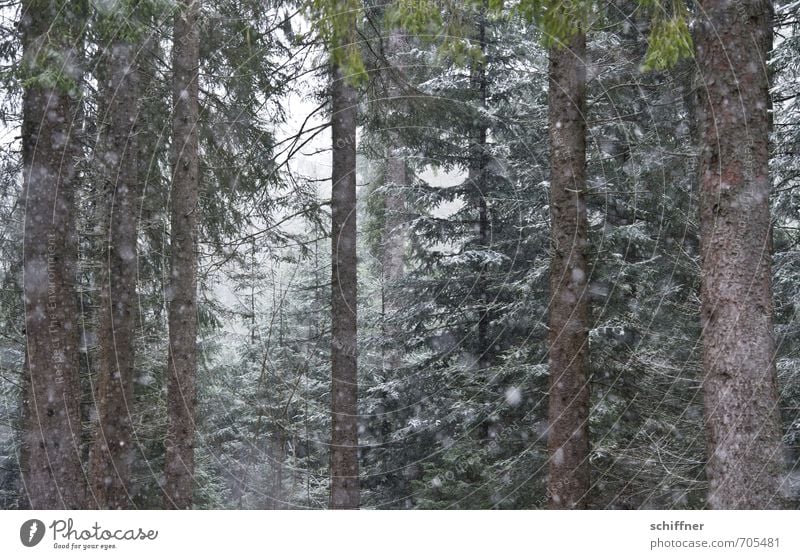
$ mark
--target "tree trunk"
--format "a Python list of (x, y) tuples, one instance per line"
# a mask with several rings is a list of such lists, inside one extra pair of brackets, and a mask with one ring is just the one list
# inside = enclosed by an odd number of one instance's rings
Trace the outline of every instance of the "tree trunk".
[(398, 312), (402, 309), (399, 285), (403, 278), (405, 268), (404, 264), (406, 237), (405, 213), (406, 209), (404, 187), (408, 185), (408, 171), (405, 159), (396, 143), (387, 147), (386, 191), (384, 209), (384, 222), (382, 236), (382, 301), (384, 322), (383, 327), (383, 336), (385, 341), (383, 367), (385, 372), (395, 371), (402, 365), (402, 353), (398, 350), (399, 328), (396, 322)]
[(701, 98), (698, 117), (701, 135), (700, 194), (701, 246), (701, 320), (703, 349), (705, 417), (708, 453), (706, 471), (710, 487), (707, 504), (714, 509), (757, 509), (781, 507), (779, 490), (783, 457), (774, 353), (771, 277), (771, 239), (769, 149), (770, 118), (769, 73), (766, 63), (772, 46), (771, 3), (763, 0), (731, 3), (720, 0), (702, 0), (701, 5), (706, 18), (706, 29), (697, 35), (697, 59), (701, 82)]
[(101, 116), (106, 123), (98, 157), (105, 182), (105, 240), (101, 265), (100, 324), (97, 341), (100, 349), (96, 393), (98, 425), (91, 453), (91, 484), (94, 502), (99, 508), (120, 509), (130, 506), (130, 464), (133, 450), (132, 424), (134, 346), (137, 263), (137, 235), (136, 222), (140, 190), (137, 132), (138, 110), (138, 73), (136, 60), (137, 48), (132, 44), (116, 40), (109, 49), (108, 68), (109, 81), (105, 88), (107, 113)]
[[(477, 237), (478, 249), (482, 251), (489, 250), (490, 236), (488, 207), (486, 198), (488, 187), (486, 164), (487, 160), (487, 128), (482, 114), (477, 117), (477, 126), (470, 141), (470, 159), (468, 171), (468, 182), (473, 191), (472, 195), (477, 205)], [(493, 360), (488, 328), (491, 320), (489, 309), (488, 281), (486, 277), (489, 271), (487, 265), (481, 265), (475, 285), (476, 297), (478, 303), (477, 344), (478, 365), (481, 370), (486, 369)], [(485, 111), (488, 97), (488, 83), (485, 61), (476, 61), (472, 71), (472, 85), (478, 96), (478, 101), (481, 111)], [(478, 42), (482, 55), (486, 53), (486, 8), (484, 7), (479, 15)]]
[(580, 32), (563, 45), (555, 45), (550, 49), (549, 90), (550, 197), (552, 249), (550, 279), (549, 350), (550, 372), (548, 451), (549, 455), (548, 508), (585, 508), (590, 484), (588, 423), (589, 403), (588, 368), (588, 317), (587, 274), (585, 252), (587, 241), (587, 217), (585, 199), (586, 126), (585, 121), (586, 57), (585, 34)]
[(277, 427), (277, 432), (275, 436), (275, 455), (274, 462), (275, 466), (274, 479), (274, 496), (272, 508), (279, 510), (288, 509), (283, 489), (284, 465), (286, 458), (286, 434), (281, 427)]
[(332, 375), (331, 408), (332, 412), (330, 509), (354, 509), (359, 507), (358, 452), (357, 365), (357, 326), (356, 193), (356, 133), (357, 95), (355, 89), (347, 83), (340, 68), (335, 68), (332, 87), (332, 196), (331, 201), (332, 223)]
[[(386, 165), (385, 186), (384, 220), (382, 236), (382, 302), (384, 322), (383, 333), (385, 339), (383, 366), (384, 372), (396, 371), (402, 365), (402, 355), (397, 346), (400, 333), (396, 324), (396, 316), (401, 308), (401, 298), (399, 292), (399, 285), (404, 275), (404, 263), (407, 235), (405, 219), (406, 210), (405, 191), (409, 184), (409, 169), (405, 158), (400, 135), (396, 130), (388, 130), (389, 144), (386, 150), (387, 161)], [(404, 108), (403, 95), (398, 81), (403, 72), (402, 64), (400, 58), (406, 45), (406, 38), (401, 30), (395, 29), (390, 32), (387, 44), (387, 58), (392, 64), (393, 75), (388, 76), (389, 84), (387, 94), (389, 106)]]
[(198, 162), (198, 115), (199, 40), (197, 22), (199, 8), (197, 0), (182, 0), (175, 15), (173, 53), (173, 170), (171, 200), (171, 239), (170, 282), (167, 291), (169, 322), (168, 385), (168, 425), (165, 462), (165, 505), (169, 508), (185, 509), (191, 507), (193, 488), (197, 354), (196, 350), (197, 328), (197, 247), (196, 232), (199, 185)]
[[(75, 289), (77, 252), (74, 210), (74, 193), (78, 176), (76, 164), (83, 155), (78, 136), (77, 109), (81, 80), (79, 54), (71, 46), (79, 43), (76, 22), (61, 12), (62, 2), (26, 0), (22, 6), (23, 70), (28, 76), (23, 95), (22, 139), (24, 224), (23, 271), (26, 341), (26, 371), (29, 376), (24, 484), (31, 509), (81, 508), (85, 498), (85, 480), (81, 466), (80, 444), (81, 432), (79, 405), (80, 397), (78, 345), (79, 319)], [(41, 53), (53, 50), (65, 56), (63, 63), (45, 59)]]

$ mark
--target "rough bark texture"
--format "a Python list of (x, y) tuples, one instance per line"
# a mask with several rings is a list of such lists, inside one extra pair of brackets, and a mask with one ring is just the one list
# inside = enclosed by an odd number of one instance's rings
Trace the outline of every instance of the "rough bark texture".
[(550, 200), (552, 248), (550, 278), (549, 348), (550, 377), (548, 449), (549, 457), (548, 508), (586, 508), (590, 483), (588, 421), (589, 406), (588, 365), (588, 306), (585, 249), (587, 242), (587, 220), (585, 200), (585, 173), (586, 127), (585, 121), (586, 57), (585, 35), (579, 32), (562, 47), (557, 45), (550, 49), (549, 87)]
[(700, 77), (699, 123), (701, 136), (700, 193), (701, 249), (701, 310), (707, 450), (708, 506), (718, 509), (757, 509), (778, 507), (782, 456), (778, 395), (774, 362), (773, 309), (771, 286), (771, 249), (769, 149), (770, 114), (769, 75), (766, 62), (772, 43), (770, 2), (759, 0), (732, 3), (719, 0), (705, 0), (700, 4), (707, 18), (703, 32), (699, 33), (696, 46)]
[(167, 294), (169, 319), (168, 392), (168, 425), (165, 462), (165, 505), (170, 508), (186, 509), (191, 507), (193, 488), (197, 358), (196, 351), (197, 325), (197, 279), (196, 274), (198, 190), (198, 96), (199, 40), (197, 24), (198, 4), (197, 0), (183, 0), (175, 17), (173, 52), (173, 100), (174, 114), (172, 147), (173, 169), (171, 200), (171, 276)]
[(344, 80), (341, 70), (337, 68), (334, 72), (332, 88), (332, 197), (331, 201), (332, 223), (332, 382), (331, 399), (332, 421), (331, 452), (331, 485), (330, 508), (337, 509), (359, 508), (357, 386), (357, 319), (356, 202), (356, 133), (357, 95), (355, 89)]
[[(74, 216), (74, 195), (77, 177), (76, 163), (82, 155), (76, 121), (80, 82), (79, 55), (70, 49), (76, 34), (69, 18), (57, 15), (61, 3), (29, 0), (23, 3), (21, 27), (24, 53), (23, 68), (29, 77), (23, 96), (22, 146), (25, 218), (24, 223), (23, 270), (26, 340), (26, 371), (29, 376), (26, 439), (23, 480), (30, 507), (40, 509), (81, 508), (85, 498), (85, 479), (81, 468), (80, 441), (78, 326), (79, 321), (75, 289), (77, 252)], [(52, 50), (64, 56), (62, 63), (43, 55)], [(45, 72), (60, 76), (54, 86), (46, 82)]]
[(105, 238), (101, 263), (100, 324), (98, 333), (99, 363), (95, 392), (98, 422), (91, 453), (91, 504), (100, 508), (121, 509), (130, 506), (129, 475), (132, 453), (132, 415), (135, 316), (137, 265), (137, 238), (136, 223), (140, 194), (137, 130), (138, 112), (138, 77), (135, 45), (117, 41), (109, 50), (106, 113), (103, 117), (105, 130), (98, 155), (105, 183), (104, 195), (106, 223)]

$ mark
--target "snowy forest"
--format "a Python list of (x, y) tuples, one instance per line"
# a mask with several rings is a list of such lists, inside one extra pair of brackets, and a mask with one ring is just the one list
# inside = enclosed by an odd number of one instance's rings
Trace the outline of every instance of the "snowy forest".
[(800, 500), (800, 2), (794, 0), (154, 0), (0, 0), (0, 509), (797, 509)]

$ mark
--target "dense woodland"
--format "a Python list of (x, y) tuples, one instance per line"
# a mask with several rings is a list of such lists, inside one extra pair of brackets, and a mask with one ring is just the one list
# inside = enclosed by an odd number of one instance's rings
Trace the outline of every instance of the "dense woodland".
[(677, 509), (800, 508), (800, 55), (800, 2), (759, 0), (386, 0), (0, 0), (0, 508), (464, 509), (507, 508)]

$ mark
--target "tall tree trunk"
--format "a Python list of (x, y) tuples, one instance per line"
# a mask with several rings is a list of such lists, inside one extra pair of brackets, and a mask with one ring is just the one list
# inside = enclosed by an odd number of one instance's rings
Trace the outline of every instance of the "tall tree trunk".
[(585, 164), (586, 142), (585, 105), (586, 77), (586, 37), (581, 31), (562, 45), (555, 45), (550, 49), (549, 86), (550, 198), (552, 247), (550, 279), (549, 350), (550, 375), (548, 449), (549, 457), (548, 508), (585, 508), (590, 484), (588, 420), (589, 406), (588, 363), (588, 315), (587, 274), (585, 252), (587, 241), (587, 217), (585, 201)]
[(197, 23), (199, 8), (199, 0), (182, 0), (175, 15), (173, 53), (173, 170), (171, 200), (171, 253), (169, 286), (167, 290), (169, 322), (168, 387), (168, 425), (165, 462), (165, 505), (170, 508), (185, 509), (191, 507), (193, 489), (197, 356), (196, 348), (197, 330), (197, 229), (199, 177), (198, 170), (198, 143), (199, 39)]
[[(24, 484), (30, 506), (37, 509), (76, 508), (83, 506), (85, 495), (85, 480), (81, 466), (80, 439), (81, 435), (78, 336), (79, 319), (75, 289), (77, 252), (74, 210), (74, 193), (78, 176), (76, 165), (82, 155), (76, 121), (80, 84), (80, 53), (74, 52), (72, 44), (79, 44), (76, 22), (61, 2), (26, 0), (22, 6), (23, 68), (28, 77), (23, 96), (22, 146), (25, 216), (24, 220), (23, 275), (26, 339), (26, 370), (29, 377)], [(58, 53), (57, 61), (44, 55), (50, 52)]]
[(332, 413), (330, 509), (354, 509), (359, 507), (358, 452), (357, 321), (356, 198), (356, 136), (357, 92), (346, 80), (341, 68), (335, 67), (332, 88), (332, 196), (331, 201), (332, 223), (332, 346), (331, 351), (332, 369), (331, 409)]
[(133, 448), (132, 431), (134, 345), (137, 264), (137, 236), (136, 221), (141, 193), (138, 154), (138, 71), (136, 59), (137, 49), (132, 43), (116, 40), (109, 49), (108, 64), (109, 81), (104, 89), (108, 97), (106, 123), (99, 154), (105, 185), (105, 241), (101, 266), (100, 323), (98, 338), (100, 350), (96, 394), (98, 425), (91, 453), (91, 485), (95, 504), (100, 508), (117, 509), (128, 508), (131, 497), (129, 492), (130, 478), (129, 474)]
[(701, 7), (707, 19), (696, 45), (701, 84), (699, 115), (701, 138), (700, 191), (701, 251), (701, 318), (703, 349), (705, 418), (708, 450), (706, 472), (710, 487), (708, 505), (717, 509), (757, 509), (779, 507), (782, 454), (779, 406), (774, 357), (771, 257), (772, 248), (770, 212), (769, 133), (771, 128), (768, 59), (772, 47), (771, 2), (760, 0), (732, 3), (718, 0), (702, 0)]

